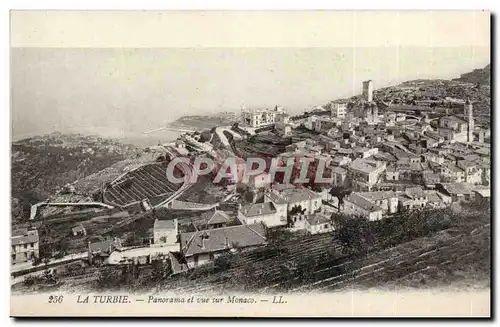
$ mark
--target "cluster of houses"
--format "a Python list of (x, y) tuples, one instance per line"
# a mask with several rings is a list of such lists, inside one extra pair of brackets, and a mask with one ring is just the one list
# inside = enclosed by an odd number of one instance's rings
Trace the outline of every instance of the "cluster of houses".
[[(130, 261), (146, 263), (156, 256), (169, 260), (174, 274), (211, 262), (224, 253), (266, 245), (268, 228), (282, 228), (314, 234), (330, 232), (335, 229), (330, 218), (332, 210), (365, 217), (373, 221), (404, 211), (445, 207), (454, 202), (490, 197), (490, 144), (485, 141), (489, 131), (474, 126), (472, 103), (468, 100), (460, 103), (463, 113), (432, 118), (427, 115), (414, 116), (393, 110), (388, 106), (383, 114), (379, 114), (379, 105), (373, 98), (373, 82), (367, 80), (363, 85), (363, 98), (354, 102), (338, 101), (330, 103), (328, 115), (312, 115), (292, 123), (288, 114), (280, 106), (270, 110), (242, 110), (242, 124), (254, 128), (274, 126), (273, 132), (282, 137), (289, 136), (299, 125), (314, 132), (315, 138), (289, 144), (279, 157), (300, 157), (325, 158), (333, 183), (320, 189), (311, 189), (305, 186), (275, 185), (268, 173), (252, 176), (247, 186), (263, 196), (249, 204), (238, 204), (233, 212), (216, 209), (205, 212), (195, 219), (155, 220), (153, 227), (153, 236), (149, 247), (125, 248), (119, 239), (111, 239), (87, 244), (90, 263), (117, 264)], [(22, 235), (12, 237), (12, 261), (26, 261), (38, 253), (38, 235), (25, 231)], [(348, 191), (342, 201), (337, 201), (330, 191), (332, 187)], [(74, 235), (86, 235), (85, 229), (80, 225), (71, 230)]]

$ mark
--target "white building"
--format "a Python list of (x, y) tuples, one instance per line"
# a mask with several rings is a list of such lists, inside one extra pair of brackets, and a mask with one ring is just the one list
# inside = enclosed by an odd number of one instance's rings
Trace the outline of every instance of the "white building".
[(277, 106), (273, 109), (248, 109), (242, 108), (241, 113), (241, 117), (243, 125), (255, 128), (270, 126), (275, 124), (277, 115), (284, 112), (283, 108)]
[(177, 243), (178, 227), (178, 223), (177, 219), (171, 220), (160, 220), (156, 219), (154, 223), (153, 230), (154, 237), (153, 238), (153, 242), (152, 246), (159, 247), (166, 247), (171, 246)]
[(17, 263), (26, 262), (39, 257), (39, 238), (37, 230), (21, 229), (13, 232), (13, 236), (11, 238), (11, 259), (13, 264)]
[(270, 201), (266, 203), (255, 203), (244, 206), (238, 209), (238, 219), (244, 224), (253, 224), (262, 223), (269, 227), (281, 226), (286, 225), (286, 216), (284, 219), (278, 215), (276, 208)]
[(361, 197), (367, 200), (374, 205), (380, 207), (384, 213), (392, 214), (398, 212), (398, 196), (395, 192), (391, 191), (379, 191), (375, 192), (366, 192), (356, 193)]
[(266, 244), (266, 239), (265, 228), (261, 223), (250, 225), (240, 225), (208, 230), (199, 231), (188, 233), (181, 233), (179, 238), (180, 242), (180, 251), (183, 255), (187, 263), (188, 268), (192, 268), (212, 262), (215, 258), (230, 251), (235, 251), (242, 248), (253, 247)]
[(304, 214), (308, 215), (321, 210), (322, 200), (321, 195), (306, 188), (287, 188), (283, 190), (273, 190), (265, 194), (264, 201), (267, 202), (272, 202), (277, 210), (278, 215), (281, 217), (285, 217), (285, 222), (288, 214), (294, 207), (299, 207), (304, 210)]
[(371, 221), (379, 220), (382, 219), (383, 212), (382, 208), (373, 204), (357, 193), (353, 193), (344, 199), (344, 212), (348, 214), (354, 215), (358, 215), (366, 218)]
[(316, 234), (325, 233), (330, 232), (334, 230), (334, 226), (333, 226), (330, 218), (324, 215), (320, 214), (314, 214), (312, 215), (311, 215), (305, 219), (305, 228), (308, 233), (313, 235)]
[(347, 108), (347, 103), (345, 102), (333, 102), (331, 105), (331, 117), (334, 118), (338, 118), (342, 119), (346, 118)]

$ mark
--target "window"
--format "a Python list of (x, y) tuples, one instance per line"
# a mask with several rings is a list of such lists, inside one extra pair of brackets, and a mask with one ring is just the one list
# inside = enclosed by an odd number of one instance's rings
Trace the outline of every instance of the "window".
[(16, 258), (16, 254), (12, 254), (12, 260), (15, 260)]
[(24, 249), (27, 249), (28, 245), (29, 244), (24, 244)]
[(327, 229), (328, 228), (328, 224), (325, 224), (324, 227), (324, 229)]
[(194, 255), (194, 265), (197, 266), (198, 264), (198, 255)]

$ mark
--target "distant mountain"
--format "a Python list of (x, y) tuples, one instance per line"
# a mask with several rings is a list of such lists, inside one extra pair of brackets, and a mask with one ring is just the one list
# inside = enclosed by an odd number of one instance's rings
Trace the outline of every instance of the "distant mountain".
[(487, 66), (481, 69), (476, 69), (471, 72), (466, 73), (462, 74), (460, 78), (454, 79), (453, 80), (453, 81), (457, 81), (465, 83), (471, 83), (485, 85), (490, 85), (491, 83), (491, 68), (489, 64)]

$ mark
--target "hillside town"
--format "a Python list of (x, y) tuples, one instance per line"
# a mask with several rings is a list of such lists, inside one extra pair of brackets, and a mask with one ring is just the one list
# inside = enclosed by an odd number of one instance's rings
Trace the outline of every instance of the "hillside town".
[[(336, 100), (299, 115), (292, 115), (279, 105), (270, 108), (241, 108), (239, 121), (230, 126), (215, 126), (211, 129), (184, 133), (175, 141), (151, 146), (143, 151), (155, 159), (127, 170), (92, 193), (77, 199), (78, 187), (70, 184), (55, 197), (31, 205), (30, 216), (15, 228), (11, 240), (12, 284), (42, 283), (49, 280), (57, 284), (67, 276), (79, 275), (71, 266), (103, 277), (103, 269), (111, 267), (148, 267), (154, 271), (160, 261), (167, 280), (206, 267), (221, 266), (221, 258), (256, 253), (273, 245), (277, 234), (305, 235), (312, 240), (331, 235), (343, 228), (339, 218), (360, 219), (369, 223), (395, 219), (407, 213), (444, 210), (453, 206), (489, 202), (491, 169), (490, 126), (479, 122), (475, 116), (474, 101), (468, 98), (411, 99), (410, 103), (377, 98), (374, 80), (362, 82), (362, 94), (346, 100)], [(207, 157), (221, 165), (227, 157), (237, 157), (243, 167), (249, 158), (258, 157), (296, 163), (305, 160), (326, 162), (325, 175), (330, 182), (319, 182), (317, 177), (306, 183), (298, 181), (305, 176), (297, 172), (290, 183), (284, 183), (267, 167), (246, 182), (228, 178), (216, 183), (210, 177), (191, 183), (188, 178), (196, 168), (193, 163), (197, 157)], [(178, 165), (174, 173), (186, 180), (181, 184), (173, 184), (166, 176), (167, 164), (178, 157), (188, 158), (188, 162)], [(311, 167), (305, 174), (309, 178), (316, 173)]]

